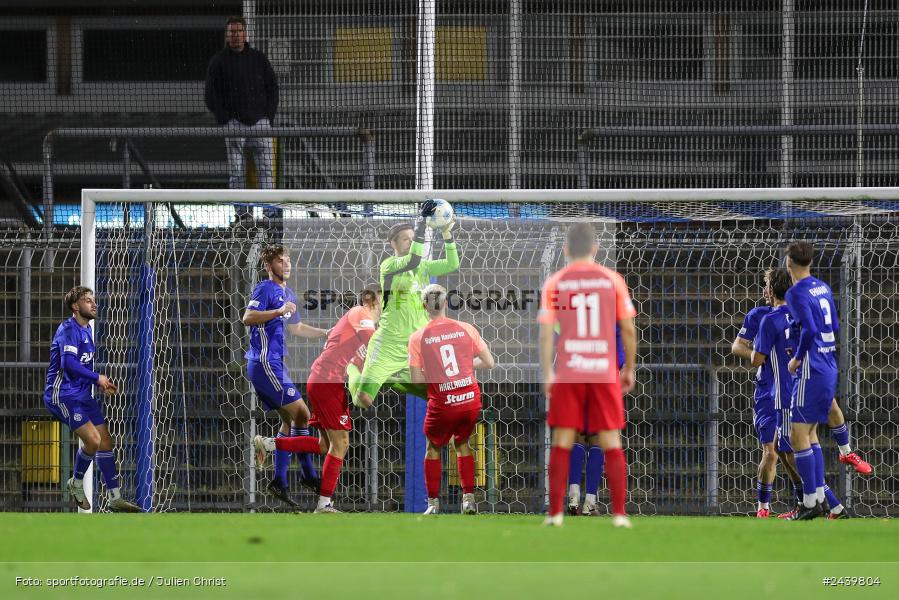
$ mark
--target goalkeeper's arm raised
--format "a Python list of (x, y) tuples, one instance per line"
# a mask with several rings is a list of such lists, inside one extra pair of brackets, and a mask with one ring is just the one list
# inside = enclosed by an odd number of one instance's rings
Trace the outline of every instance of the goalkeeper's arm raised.
[(402, 256), (394, 256), (383, 262), (381, 268), (382, 286), (385, 291), (385, 306), (393, 277), (401, 273), (412, 271), (417, 271), (420, 267), (424, 267), (423, 275), (443, 275), (457, 270), (459, 266), (458, 252), (452, 237), (451, 229), (454, 225), (454, 221), (442, 230), (447, 255), (446, 258), (434, 261), (423, 259), (426, 223), (427, 217), (433, 214), (436, 204), (433, 200), (427, 200), (422, 206), (414, 227), (414, 238), (408, 253)]
[(383, 306), (388, 306), (395, 276), (403, 273), (416, 271), (422, 263), (422, 257), (424, 250), (424, 234), (426, 225), (424, 218), (419, 218), (415, 223), (413, 240), (407, 254), (400, 256), (394, 256), (387, 259), (381, 264), (381, 286), (383, 290)]
[(456, 222), (452, 221), (441, 231), (443, 236), (446, 255), (443, 259), (433, 260), (423, 260), (422, 263), (424, 265), (428, 275), (435, 276), (444, 275), (458, 270), (460, 264), (458, 250), (452, 236), (452, 228)]

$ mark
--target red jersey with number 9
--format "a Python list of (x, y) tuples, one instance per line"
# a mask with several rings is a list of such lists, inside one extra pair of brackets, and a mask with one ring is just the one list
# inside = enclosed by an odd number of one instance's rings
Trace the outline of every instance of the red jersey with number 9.
[(626, 283), (620, 274), (594, 262), (574, 262), (554, 273), (544, 284), (541, 297), (541, 306), (538, 322), (551, 325), (558, 323), (559, 331), (556, 348), (555, 382), (613, 383), (618, 380), (615, 328), (617, 321), (636, 316)]
[(469, 410), (481, 408), (480, 391), (475, 377), (473, 359), (487, 346), (475, 328), (470, 324), (443, 317), (431, 321), (424, 327), (413, 333), (409, 340), (409, 366), (423, 369), (427, 381), (428, 411)]

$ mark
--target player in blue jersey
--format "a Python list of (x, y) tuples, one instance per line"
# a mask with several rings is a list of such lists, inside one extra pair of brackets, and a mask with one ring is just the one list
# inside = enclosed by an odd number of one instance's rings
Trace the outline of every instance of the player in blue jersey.
[[(758, 468), (758, 476), (756, 488), (758, 503), (756, 517), (765, 518), (770, 517), (770, 502), (778, 455), (774, 443), (776, 428), (776, 416), (771, 415), (771, 388), (772, 378), (769, 373), (757, 369), (754, 396), (754, 424), (763, 452)], [(770, 280), (773, 270), (769, 269), (764, 273), (763, 294), (766, 305), (754, 307), (744, 318), (742, 326), (732, 344), (731, 350), (734, 355), (752, 362), (753, 346), (762, 320), (773, 310), (770, 286)], [(789, 464), (785, 462), (792, 479), (799, 481), (798, 474), (791, 470)], [(759, 408), (763, 409), (760, 414)]]
[[(766, 305), (753, 308), (746, 316), (740, 330), (731, 347), (732, 353), (749, 361), (753, 348), (753, 342), (757, 334), (761, 321), (772, 309), (767, 279), (772, 271), (765, 272), (765, 282), (763, 286), (763, 295)], [(835, 399), (831, 405), (829, 416), (829, 425), (834, 439), (840, 451), (840, 462), (852, 466), (858, 473), (866, 475), (872, 473), (873, 468), (856, 453), (852, 451), (849, 442), (848, 426), (839, 406)], [(789, 440), (790, 423), (789, 418), (789, 401), (783, 405), (783, 411), (777, 414), (779, 431), (784, 435), (778, 435), (777, 453), (793, 484), (793, 490), (798, 503), (802, 503), (802, 490), (801, 479), (796, 468)], [(790, 518), (796, 511), (794, 510), (778, 515), (779, 518)], [(762, 392), (757, 385), (754, 397), (757, 398)]]
[[(786, 305), (786, 294), (792, 284), (789, 272), (782, 267), (769, 274), (768, 294), (774, 309), (762, 319), (754, 345), (751, 364), (759, 368), (765, 379), (771, 381), (771, 395), (765, 419), (773, 412), (776, 422), (777, 451), (791, 471), (795, 472), (795, 461), (789, 439), (789, 405), (795, 381), (788, 369), (789, 361), (795, 353), (799, 330), (792, 318)], [(759, 489), (767, 485), (768, 495), (766, 502), (770, 502), (770, 485), (774, 480), (776, 461), (775, 444), (763, 442), (766, 456), (771, 457), (770, 469), (765, 478), (760, 464)], [(825, 496), (830, 509), (828, 519), (846, 518), (847, 514), (840, 501), (825, 483)], [(756, 405), (757, 422), (762, 411)], [(770, 507), (760, 505), (759, 512)], [(760, 442), (763, 435), (759, 429)]]
[(791, 441), (798, 470), (803, 483), (803, 503), (791, 520), (810, 520), (822, 515), (825, 500), (824, 467), (823, 457), (817, 435), (817, 426), (828, 422), (828, 415), (836, 389), (838, 374), (835, 338), (839, 331), (839, 321), (830, 287), (822, 281), (812, 276), (810, 271), (814, 256), (814, 248), (809, 242), (792, 242), (785, 250), (786, 264), (794, 283), (785, 296), (789, 310), (801, 329), (795, 354), (788, 364), (789, 373), (797, 376), (793, 390), (791, 404)]
[[(305, 338), (325, 338), (328, 331), (301, 323), (296, 304), (296, 295), (287, 283), (292, 267), (289, 253), (282, 245), (273, 245), (263, 249), (262, 263), (269, 276), (255, 287), (242, 319), (243, 324), (249, 328), (250, 346), (246, 353), (248, 377), (264, 407), (268, 410), (277, 411), (282, 421), (277, 437), (309, 436), (307, 425), (310, 413), (296, 386), (289, 377), (283, 360), (288, 354), (286, 333)], [(267, 486), (268, 493), (291, 506), (298, 505), (289, 495), (287, 475), (292, 453), (285, 451), (276, 451), (274, 458), (274, 476)], [(318, 492), (319, 480), (309, 453), (300, 454), (303, 483)]]
[[(568, 513), (573, 516), (580, 514), (588, 516), (598, 516), (597, 495), (599, 484), (603, 476), (604, 462), (604, 454), (599, 442), (599, 435), (595, 432), (578, 432), (576, 440), (571, 451), (569, 474)], [(621, 340), (620, 326), (616, 325), (616, 357), (619, 370), (623, 367), (625, 360), (624, 346)], [(580, 504), (580, 490), (581, 475), (586, 462), (585, 493), (583, 508)]]
[(74, 314), (57, 327), (51, 346), (44, 398), (45, 406), (59, 421), (67, 425), (81, 441), (75, 460), (72, 477), (67, 481), (67, 487), (76, 505), (83, 510), (89, 510), (91, 506), (83, 487), (84, 474), (95, 459), (107, 486), (109, 509), (114, 512), (140, 512), (140, 508), (121, 497), (120, 487), (112, 442), (102, 408), (91, 392), (95, 384), (103, 393), (110, 395), (118, 393), (118, 388), (107, 376), (94, 372), (94, 343), (90, 321), (97, 317), (97, 306), (92, 292), (88, 287), (78, 286), (71, 289), (64, 298), (65, 307)]
[[(753, 422), (758, 440), (762, 447), (762, 455), (758, 468), (758, 475), (756, 487), (758, 500), (756, 516), (760, 518), (768, 518), (770, 514), (770, 505), (778, 458), (776, 445), (777, 425), (777, 412), (781, 407), (782, 396), (780, 392), (780, 371), (778, 367), (778, 354), (770, 352), (773, 339), (770, 334), (771, 324), (780, 319), (785, 319), (787, 314), (782, 298), (791, 283), (788, 273), (770, 270), (765, 272), (765, 285), (764, 296), (771, 305), (764, 312), (756, 308), (747, 317), (754, 317), (748, 325), (741, 330), (741, 334), (754, 330), (755, 334), (753, 338), (754, 350), (751, 354), (751, 365), (757, 368), (753, 412), (754, 417)], [(791, 379), (787, 373), (787, 380)]]

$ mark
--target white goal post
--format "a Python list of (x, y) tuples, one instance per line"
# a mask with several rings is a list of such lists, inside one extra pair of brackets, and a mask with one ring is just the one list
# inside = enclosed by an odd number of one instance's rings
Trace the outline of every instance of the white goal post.
[[(95, 328), (98, 361), (126, 383), (126, 391), (106, 404), (123, 478), (146, 510), (270, 510), (274, 507), (256, 492), (262, 474), (255, 471), (246, 441), (251, 433), (274, 426), (258, 410), (240, 366), (245, 340), (238, 312), (259, 275), (258, 254), (265, 243), (280, 242), (296, 253), (294, 290), (307, 301), (310, 323), (326, 325), (339, 319), (348, 295), (369, 281), (386, 254), (382, 235), (392, 223), (414, 216), (418, 202), (443, 197), (455, 206), (462, 268), (446, 278), (458, 301), (453, 317), (474, 322), (494, 349), (500, 367), (485, 380), (485, 417), (478, 435), (478, 487), (487, 511), (540, 512), (545, 500), (545, 462), (549, 434), (543, 424), (533, 326), (537, 299), (526, 300), (563, 261), (561, 245), (568, 222), (585, 220), (597, 223), (604, 259), (625, 275), (638, 307), (639, 383), (627, 402), (629, 424), (625, 434), (630, 472), (629, 511), (637, 513), (726, 514), (746, 512), (753, 500), (757, 445), (752, 428), (750, 372), (728, 353), (743, 315), (761, 300), (760, 273), (776, 264), (785, 241), (801, 237), (815, 241), (821, 252), (820, 273), (838, 295), (842, 322), (840, 400), (849, 419), (854, 443), (875, 464), (875, 476), (862, 482), (828, 457), (828, 480), (858, 514), (899, 515), (899, 498), (886, 479), (894, 457), (880, 444), (899, 429), (899, 410), (885, 401), (895, 386), (899, 349), (888, 337), (894, 320), (899, 319), (899, 187), (769, 188), (514, 190), (236, 190), (84, 189), (81, 204), (81, 284), (96, 290), (101, 311)], [(354, 414), (353, 447), (338, 492), (349, 510), (409, 510), (419, 498), (412, 413), (394, 393), (374, 410)], [(317, 347), (305, 341), (292, 350), (294, 381), (301, 386)], [(257, 206), (256, 220), (243, 227), (234, 222), (234, 204)], [(436, 240), (428, 251), (441, 254)]]

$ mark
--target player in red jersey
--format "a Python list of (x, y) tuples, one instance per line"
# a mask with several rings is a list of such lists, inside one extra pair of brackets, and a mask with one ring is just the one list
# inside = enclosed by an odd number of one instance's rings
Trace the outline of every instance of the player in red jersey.
[(308, 425), (317, 428), (323, 433), (319, 440), (309, 437), (264, 438), (258, 435), (254, 441), (258, 462), (264, 463), (266, 453), (275, 449), (296, 452), (327, 452), (322, 470), (320, 493), (315, 513), (329, 513), (340, 512), (333, 506), (332, 498), (349, 444), (349, 432), (352, 428), (348, 399), (344, 384), (348, 367), (354, 365), (357, 370), (362, 368), (368, 343), (375, 331), (375, 325), (381, 313), (380, 290), (378, 284), (371, 284), (361, 294), (361, 304), (350, 309), (329, 332), (323, 351), (313, 363), (307, 383), (306, 396), (310, 403), (312, 414)]
[[(544, 285), (541, 298), (539, 347), (544, 386), (548, 407), (547, 422), (553, 429), (549, 469), (550, 507), (544, 525), (561, 526), (571, 450), (577, 431), (598, 431), (600, 445), (604, 450), (606, 476), (610, 492), (614, 527), (631, 527), (625, 512), (626, 488), (626, 464), (619, 431), (625, 426), (623, 395), (633, 389), (635, 381), (636, 336), (633, 318), (636, 314), (625, 282), (620, 274), (595, 262), (598, 246), (594, 227), (588, 223), (577, 223), (568, 229), (564, 252), (569, 264), (552, 275)], [(616, 321), (620, 328), (626, 359), (619, 373), (616, 358)], [(559, 338), (554, 341), (554, 328), (559, 323)]]
[(477, 509), (474, 497), (475, 467), (469, 440), (480, 414), (482, 404), (479, 387), (474, 371), (480, 369), (492, 369), (495, 365), (494, 357), (474, 326), (446, 317), (447, 290), (440, 285), (430, 284), (421, 292), (423, 304), (429, 315), (429, 323), (411, 334), (408, 345), (410, 371), (412, 383), (427, 384), (427, 409), (424, 426), (427, 448), (424, 466), (428, 499), (427, 515), (439, 513), (439, 498), (441, 475), (441, 450), (452, 439), (456, 450), (459, 478), (463, 492), (461, 513), (475, 514)]

